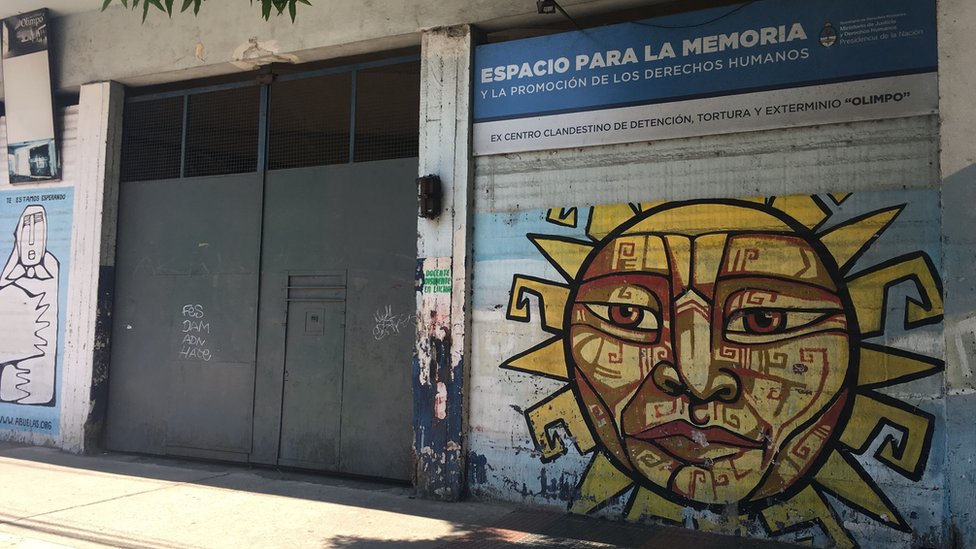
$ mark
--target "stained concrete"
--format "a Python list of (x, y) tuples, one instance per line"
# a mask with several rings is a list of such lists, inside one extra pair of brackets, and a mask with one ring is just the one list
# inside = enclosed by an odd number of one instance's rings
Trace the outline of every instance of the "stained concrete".
[(0, 444), (0, 547), (92, 547), (113, 546), (133, 548), (238, 547), (368, 546), (370, 541), (413, 547), (433, 547), (493, 522), (513, 511), (509, 506), (465, 503), (446, 505), (411, 498), (411, 487), (344, 479), (111, 454), (92, 457), (69, 455), (51, 449)]
[(192, 547), (220, 548), (263, 547), (442, 547), (559, 547), (570, 548), (643, 547), (693, 548), (788, 547), (782, 544), (716, 536), (681, 529), (625, 524), (503, 505), (471, 502), (445, 503), (412, 498), (412, 487), (364, 480), (118, 454), (83, 456), (65, 454), (53, 449), (0, 443), (0, 547), (41, 549), (106, 547), (178, 549)]

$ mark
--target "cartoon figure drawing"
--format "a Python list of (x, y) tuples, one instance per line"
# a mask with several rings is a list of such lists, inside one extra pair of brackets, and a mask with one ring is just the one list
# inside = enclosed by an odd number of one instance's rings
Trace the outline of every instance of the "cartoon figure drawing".
[(47, 213), (42, 205), (29, 205), (25, 209), (15, 230), (15, 242), (11, 255), (0, 273), (0, 325), (3, 335), (0, 345), (0, 402), (28, 405), (53, 405), (55, 400), (56, 358), (58, 323), (59, 261), (47, 249)]
[[(572, 440), (580, 453), (594, 455), (570, 511), (589, 514), (620, 494), (631, 493), (625, 512), (630, 519), (653, 517), (682, 524), (686, 508), (708, 510), (732, 508), (739, 515), (729, 529), (758, 518), (772, 536), (818, 523), (838, 547), (857, 546), (824, 494), (832, 495), (888, 527), (908, 533), (910, 526), (855, 457), (866, 453), (888, 424), (900, 432), (900, 439), (885, 438), (874, 457), (913, 482), (921, 479), (931, 445), (934, 416), (876, 390), (933, 375), (943, 368), (938, 359), (868, 341), (886, 332), (887, 289), (896, 282), (911, 281), (920, 297), (907, 300), (904, 331), (942, 321), (941, 280), (929, 256), (918, 251), (851, 274), (852, 266), (902, 212), (903, 205), (875, 211), (822, 231), (831, 211), (820, 196), (753, 200), (720, 200), (594, 207), (586, 230), (589, 241), (535, 234), (527, 236), (566, 280), (558, 282), (515, 274), (507, 318), (530, 322), (530, 295), (538, 299), (542, 326), (552, 338), (506, 361), (501, 367), (567, 382), (565, 387), (524, 413), (543, 462), (559, 458)], [(577, 209), (561, 209), (548, 213), (549, 222), (576, 228)], [(830, 196), (839, 205), (848, 196)]]

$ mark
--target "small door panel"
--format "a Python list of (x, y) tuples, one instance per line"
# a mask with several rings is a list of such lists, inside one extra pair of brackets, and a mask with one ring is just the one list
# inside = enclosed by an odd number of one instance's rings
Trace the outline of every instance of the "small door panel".
[(289, 277), (283, 386), (279, 464), (300, 467), (333, 470), (338, 466), (340, 434), (345, 318), (345, 275), (337, 274), (299, 275)]

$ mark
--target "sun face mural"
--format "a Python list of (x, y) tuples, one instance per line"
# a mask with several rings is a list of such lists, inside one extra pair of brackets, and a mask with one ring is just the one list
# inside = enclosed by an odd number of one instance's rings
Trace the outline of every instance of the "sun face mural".
[[(902, 212), (901, 206), (875, 211), (821, 231), (831, 212), (821, 197), (798, 196), (751, 200), (722, 200), (594, 207), (589, 213), (586, 241), (532, 234), (527, 237), (565, 279), (558, 281), (515, 275), (507, 315), (510, 320), (530, 322), (534, 295), (544, 329), (554, 337), (506, 361), (501, 367), (565, 381), (566, 386), (524, 413), (543, 462), (565, 454), (568, 440), (593, 457), (570, 511), (587, 514), (630, 489), (626, 513), (630, 519), (653, 517), (684, 523), (684, 508), (736, 510), (742, 521), (759, 518), (771, 536), (817, 522), (839, 547), (856, 545), (823, 495), (828, 494), (892, 528), (908, 531), (909, 526), (853, 456), (864, 453), (888, 426), (902, 436), (886, 436), (874, 457), (907, 478), (918, 481), (926, 464), (935, 418), (876, 390), (940, 372), (940, 360), (865, 341), (884, 333), (889, 286), (912, 281), (921, 299), (908, 299), (904, 330), (939, 322), (943, 313), (940, 280), (929, 257), (919, 251), (850, 275), (851, 268)], [(550, 210), (548, 222), (575, 227), (579, 210)], [(847, 195), (831, 196), (838, 205)]]

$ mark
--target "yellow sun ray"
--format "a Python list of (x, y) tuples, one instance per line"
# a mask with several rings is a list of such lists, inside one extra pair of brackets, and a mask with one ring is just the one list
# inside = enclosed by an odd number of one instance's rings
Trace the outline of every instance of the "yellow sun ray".
[(542, 376), (563, 381), (569, 381), (568, 366), (565, 357), (562, 337), (557, 337), (547, 341), (507, 360), (499, 367)]
[(613, 205), (607, 205), (595, 206), (591, 208), (590, 218), (587, 227), (587, 233), (589, 237), (595, 241), (600, 241), (616, 228), (637, 215), (635, 210), (630, 204), (617, 204)]
[(696, 521), (697, 528), (703, 532), (727, 535), (738, 535), (740, 536), (744, 534), (744, 524), (748, 522), (749, 517), (745, 515), (733, 516), (727, 516), (721, 515), (715, 520), (700, 520)]
[(904, 208), (903, 206), (897, 207), (861, 216), (829, 230), (821, 235), (820, 239), (836, 262), (841, 271), (845, 271), (887, 228)]
[(682, 525), (684, 521), (684, 507), (668, 500), (652, 491), (645, 488), (638, 488), (631, 503), (627, 516), (627, 520), (634, 521), (641, 521), (650, 518), (656, 518)]
[(862, 388), (869, 388), (893, 385), (928, 376), (940, 370), (943, 366), (942, 361), (928, 357), (877, 345), (861, 343), (858, 377), (858, 386)]
[(577, 227), (578, 221), (578, 210), (575, 206), (571, 208), (557, 208), (549, 209), (547, 213), (546, 220), (553, 224), (573, 228)]
[(908, 299), (905, 320), (906, 329), (940, 319), (944, 312), (944, 307), (939, 279), (931, 262), (923, 254), (913, 254), (896, 259), (895, 263), (858, 274), (847, 282), (862, 334), (868, 337), (881, 334), (884, 329), (884, 322), (887, 312), (887, 293), (889, 288), (895, 284), (906, 281), (914, 282), (922, 300)]
[(775, 197), (772, 201), (771, 206), (789, 215), (809, 229), (815, 229), (821, 225), (829, 216), (829, 211), (816, 197), (805, 195)]
[(539, 249), (546, 258), (560, 273), (568, 281), (575, 280), (578, 276), (583, 263), (594, 248), (593, 244), (576, 240), (547, 237), (539, 235), (528, 235), (529, 240)]
[(837, 548), (852, 548), (857, 546), (837, 519), (820, 494), (815, 491), (812, 487), (808, 486), (788, 501), (764, 509), (761, 514), (768, 528), (774, 535), (782, 533), (792, 527), (805, 524), (819, 523), (827, 535), (831, 536)]
[(586, 514), (598, 508), (614, 497), (629, 489), (634, 483), (632, 479), (612, 464), (604, 454), (598, 453), (594, 458), (584, 475), (579, 488), (580, 495), (571, 505), (570, 512), (577, 514)]
[(871, 484), (863, 471), (857, 463), (847, 459), (835, 450), (828, 457), (826, 462), (815, 476), (815, 481), (832, 494), (836, 496), (876, 519), (894, 528), (904, 531), (908, 528), (902, 518), (890, 503), (884, 500), (881, 492)]
[(839, 205), (848, 199), (853, 193), (831, 193), (830, 196), (835, 203)]
[(567, 448), (562, 438), (552, 431), (561, 426), (571, 438), (580, 453), (584, 454), (593, 450), (596, 443), (588, 427), (574, 395), (569, 387), (565, 387), (548, 398), (526, 411), (526, 417), (530, 427), (535, 444), (541, 453), (543, 462), (548, 462), (566, 453)]
[(534, 295), (539, 298), (543, 327), (551, 331), (561, 331), (564, 323), (563, 315), (569, 299), (570, 291), (568, 287), (543, 280), (518, 275), (514, 277), (508, 309), (508, 319), (527, 323), (530, 319), (530, 312), (529, 301), (526, 294)]
[(917, 481), (921, 479), (921, 475), (927, 456), (933, 428), (933, 419), (930, 415), (912, 408), (902, 402), (879, 394), (873, 393), (869, 395), (857, 395), (851, 415), (851, 419), (841, 434), (840, 442), (859, 454), (864, 452), (876, 438), (884, 425), (890, 426), (901, 432), (900, 441), (891, 436), (886, 437), (875, 457), (908, 478)]

